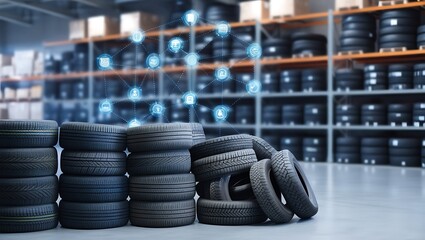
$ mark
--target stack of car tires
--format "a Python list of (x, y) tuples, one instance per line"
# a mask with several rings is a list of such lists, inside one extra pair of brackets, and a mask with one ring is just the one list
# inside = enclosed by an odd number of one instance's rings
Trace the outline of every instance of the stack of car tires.
[(327, 153), (326, 152), (326, 139), (322, 137), (318, 137), (316, 138), (304, 138), (303, 141), (303, 160), (307, 162), (325, 162), (326, 160)]
[(327, 40), (325, 36), (317, 34), (303, 32), (300, 32), (292, 34), (291, 39), (292, 37), (292, 54), (296, 55), (301, 54), (314, 55), (312, 56), (321, 55), (326, 55), (327, 49)]
[(192, 224), (195, 219), (195, 179), (194, 175), (190, 173), (191, 165), (190, 154), (188, 150), (193, 144), (195, 138), (195, 142), (202, 142), (204, 137), (198, 124), (198, 129), (193, 128), (191, 124), (185, 123), (174, 123), (170, 124), (159, 124), (147, 125), (128, 129), (128, 149), (131, 153), (128, 157), (127, 164), (130, 177), (129, 194), (131, 199), (130, 204), (130, 221), (132, 225), (143, 227), (174, 227), (188, 225)]
[(387, 112), (388, 114), (387, 118), (388, 122), (388, 125), (395, 126), (408, 126), (412, 125), (412, 111), (411, 107), (413, 107), (409, 104), (390, 104), (389, 103)]
[(334, 161), (338, 163), (360, 163), (360, 142), (358, 138), (354, 137), (340, 137), (336, 139), (336, 144), (335, 157)]
[(345, 69), (338, 69), (335, 74), (335, 89), (338, 91), (345, 91), (358, 90), (362, 89), (362, 85), (363, 77), (364, 73), (363, 70), (359, 69), (343, 68)]
[(387, 66), (385, 65), (376, 64), (372, 64), (370, 65), (366, 65), (364, 68), (364, 89), (367, 90), (371, 91), (376, 90), (382, 90), (387, 89)]
[(128, 223), (128, 179), (125, 175), (126, 169), (126, 155), (124, 151), (126, 148), (126, 128), (116, 126), (82, 123), (65, 123), (61, 125), (60, 134), (60, 146), (64, 149), (61, 155), (61, 168), (64, 173), (60, 176), (59, 187), (60, 195), (62, 199), (59, 206), (61, 227), (77, 229), (100, 229), (124, 226)]
[(327, 74), (325, 69), (305, 69), (303, 70), (302, 71), (302, 85), (301, 87), (304, 92), (326, 91), (327, 75)]
[(417, 167), (421, 165), (421, 143), (419, 139), (413, 138), (393, 138), (389, 140), (389, 160), (391, 165), (396, 166), (400, 166)]
[(403, 9), (401, 10), (396, 10), (386, 11), (382, 13), (380, 17), (379, 42), (379, 46), (382, 50), (382, 48), (396, 48), (417, 49), (417, 31), (420, 24), (420, 12), (416, 10), (412, 9)]
[(425, 64), (418, 64), (414, 65), (414, 78), (413, 82), (415, 90), (416, 89), (425, 89)]
[(299, 125), (303, 124), (303, 111), (304, 113), (303, 105), (297, 104), (289, 104), (287, 105), (283, 105), (282, 108), (282, 124), (287, 125)]
[(413, 109), (413, 122), (414, 126), (418, 127), (422, 127), (425, 126), (425, 103), (415, 103)]
[(413, 81), (414, 75), (413, 66), (408, 64), (392, 64), (388, 66), (388, 78), (389, 84), (388, 89), (397, 90), (413, 89)]
[(58, 165), (57, 158), (57, 153), (54, 147), (57, 143), (58, 131), (58, 126), (56, 122), (50, 121), (14, 121), (0, 120), (0, 193), (0, 232), (28, 232), (45, 230), (55, 228), (58, 223), (58, 208), (56, 202), (58, 195), (58, 181), (56, 175)]
[(290, 36), (283, 36), (280, 38), (271, 38), (265, 39), (262, 43), (262, 52), (263, 57), (267, 58), (286, 57), (290, 57), (291, 55), (291, 40)]
[(370, 52), (374, 52), (375, 48), (376, 33), (376, 21), (374, 15), (364, 14), (358, 14), (356, 15), (348, 15), (343, 18), (342, 24), (341, 41), (341, 45), (340, 50), (344, 52), (347, 51), (355, 51)]
[(388, 140), (385, 138), (363, 138), (361, 141), (361, 160), (364, 164), (379, 165), (383, 165), (388, 164)]
[(285, 70), (281, 72), (280, 79), (280, 92), (297, 92), (301, 91), (301, 74), (300, 70)]
[(358, 125), (360, 121), (360, 114), (358, 106), (353, 104), (344, 104), (342, 105), (337, 105), (336, 108), (336, 114), (335, 121), (336, 125)]
[(369, 126), (386, 125), (387, 123), (386, 105), (382, 104), (364, 104), (366, 105), (362, 105), (361, 122), (364, 125)]
[(304, 107), (304, 124), (309, 125), (321, 125), (326, 123), (326, 108), (324, 104), (306, 104)]

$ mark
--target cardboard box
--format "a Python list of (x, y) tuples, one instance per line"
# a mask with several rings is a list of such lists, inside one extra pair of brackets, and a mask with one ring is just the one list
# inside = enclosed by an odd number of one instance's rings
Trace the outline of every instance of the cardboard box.
[(94, 16), (96, 17), (92, 17), (88, 18), (88, 37), (101, 37), (105, 36), (119, 33), (119, 25), (117, 20), (113, 18), (106, 16)]
[(34, 66), (33, 73), (31, 74), (36, 75), (42, 75), (44, 72), (44, 54), (42, 53), (38, 53), (36, 58), (34, 62)]
[(34, 102), (30, 103), (30, 119), (35, 120), (42, 120), (43, 118), (43, 103), (41, 102)]
[(120, 33), (122, 34), (126, 34), (131, 33), (138, 30), (142, 30), (146, 31), (159, 26), (160, 24), (160, 20), (158, 16), (156, 15), (151, 14), (142, 12), (133, 12), (129, 13), (125, 13), (121, 14), (120, 19)]
[(254, 1), (249, 1), (241, 2), (239, 3), (240, 9), (240, 22), (250, 21), (255, 20), (260, 20), (267, 19), (269, 18), (270, 10), (270, 5), (269, 1), (261, 0), (256, 0)]
[(371, 0), (335, 0), (335, 9), (337, 10), (355, 8), (363, 8), (371, 6), (372, 2)]
[(310, 9), (309, 2), (308, 0), (299, 1), (301, 0), (270, 0), (270, 18), (278, 18), (286, 16), (294, 16), (309, 13)]
[(39, 85), (35, 85), (37, 86), (32, 86), (30, 90), (30, 98), (33, 99), (41, 99), (43, 94), (43, 87)]
[(78, 39), (86, 38), (87, 36), (87, 21), (84, 19), (79, 19), (77, 20), (71, 20), (69, 24), (69, 40)]
[(20, 76), (24, 76), (33, 75), (34, 71), (34, 64), (37, 57), (37, 52), (33, 50), (28, 50), (24, 51), (15, 51), (14, 56), (12, 61), (14, 66), (16, 75)]
[(8, 111), (9, 119), (29, 119), (30, 117), (30, 112), (29, 110), (30, 106), (29, 102), (13, 102), (9, 103)]
[(16, 90), (16, 99), (18, 100), (22, 100), (29, 99), (30, 95), (30, 89), (28, 88), (20, 88)]
[(15, 100), (16, 98), (16, 90), (8, 87), (7, 86), (4, 90), (4, 99), (7, 100)]

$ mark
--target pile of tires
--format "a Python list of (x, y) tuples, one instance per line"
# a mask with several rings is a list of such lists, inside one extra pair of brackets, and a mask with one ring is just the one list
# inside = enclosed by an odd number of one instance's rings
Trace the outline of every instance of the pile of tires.
[(395, 126), (408, 126), (412, 125), (412, 106), (409, 104), (389, 104), (387, 110), (387, 114), (388, 125)]
[(302, 74), (301, 78), (302, 82), (301, 87), (302, 91), (307, 92), (325, 91), (327, 86), (327, 74), (326, 69), (304, 69), (303, 71), (302, 69)]
[(301, 71), (299, 70), (285, 70), (280, 73), (280, 92), (289, 92), (289, 93), (293, 92), (297, 92), (301, 91)]
[(129, 191), (130, 199), (130, 221), (132, 225), (143, 227), (174, 227), (188, 225), (192, 224), (195, 219), (195, 179), (194, 175), (190, 173), (191, 165), (191, 161), (190, 154), (188, 150), (194, 143), (203, 142), (205, 138), (202, 127), (198, 124), (180, 123), (173, 123), (171, 124), (155, 124), (136, 127), (128, 129), (128, 134), (127, 138), (128, 146), (128, 150), (132, 153), (128, 156), (127, 163), (127, 170), (130, 176)]
[(364, 164), (377, 165), (383, 165), (388, 164), (388, 143), (387, 145), (388, 140), (385, 138), (363, 138), (361, 141), (361, 160)]
[(304, 124), (307, 125), (321, 125), (326, 124), (327, 113), (325, 104), (306, 104), (304, 107)]
[(415, 64), (414, 67), (414, 77), (413, 82), (415, 90), (416, 89), (425, 89), (425, 64), (421, 63), (422, 64)]
[(413, 109), (413, 122), (414, 126), (419, 127), (424, 127), (425, 125), (425, 103), (415, 103)]
[(363, 106), (362, 104), (361, 122), (363, 125), (370, 126), (386, 125), (387, 124), (387, 120), (386, 105), (384, 104), (364, 104)]
[(42, 231), (55, 228), (58, 224), (58, 208), (56, 202), (58, 195), (58, 181), (56, 174), (58, 165), (57, 158), (57, 151), (53, 146), (57, 144), (58, 130), (58, 126), (56, 122), (50, 121), (16, 121), (0, 120), (0, 127), (0, 232), (2, 233)]
[(341, 41), (340, 51), (344, 52), (347, 51), (354, 51), (371, 52), (375, 52), (376, 28), (376, 20), (374, 16), (369, 14), (357, 14), (355, 15), (348, 15), (343, 17), (342, 24), (342, 29), (340, 41)]
[(307, 162), (325, 162), (326, 160), (327, 153), (326, 146), (326, 139), (322, 137), (309, 137), (303, 139), (303, 160)]
[(371, 64), (369, 65), (365, 65), (364, 70), (364, 89), (370, 91), (387, 89), (387, 67), (386, 65), (378, 64)]
[(282, 106), (282, 124), (287, 125), (301, 125), (304, 123), (303, 120), (303, 114), (304, 112), (303, 105), (299, 104), (286, 104)]
[(303, 155), (303, 139), (300, 137), (282, 137), (281, 140), (280, 149), (286, 149), (290, 151), (297, 159), (301, 159)]
[[(261, 223), (269, 219), (275, 223), (288, 223), (296, 213), (300, 218), (309, 218), (315, 215), (318, 210), (316, 198), (300, 165), (293, 155), (287, 150), (278, 152), (263, 139), (247, 135), (232, 135), (223, 137), (212, 139), (194, 146), (190, 149), (192, 161), (192, 170), (198, 182), (196, 189), (200, 197), (197, 204), (197, 215), (200, 223), (218, 225), (244, 225)], [(286, 205), (281, 202), (281, 193), (285, 197)]]
[(267, 58), (286, 57), (290, 57), (291, 55), (291, 40), (290, 36), (286, 35), (285, 35), (278, 38), (271, 38), (265, 39), (262, 43), (262, 53), (263, 57)]
[(335, 121), (336, 125), (348, 125), (346, 126), (354, 125), (358, 125), (360, 122), (360, 112), (358, 106), (354, 104), (340, 104), (342, 105), (337, 105), (336, 108)]
[(76, 229), (101, 229), (125, 226), (128, 222), (128, 178), (125, 176), (126, 170), (126, 128), (116, 126), (84, 123), (77, 123), (65, 123), (61, 125), (59, 141), (60, 145), (64, 149), (61, 155), (61, 169), (63, 173), (60, 177), (59, 184), (59, 191), (62, 199), (59, 205), (60, 221), (62, 227)]
[(277, 105), (264, 105), (262, 109), (262, 120), (263, 124), (267, 125), (271, 125), (280, 124), (281, 122), (281, 106)]
[(292, 40), (292, 54), (294, 55), (303, 54), (314, 55), (312, 56), (321, 55), (326, 55), (327, 51), (327, 39), (325, 36), (318, 34), (303, 32), (299, 32), (292, 34), (291, 38)]
[(416, 138), (392, 138), (388, 140), (389, 150), (389, 160), (391, 165), (396, 166), (400, 166), (417, 167), (421, 165), (421, 141)]
[(273, 71), (266, 71), (261, 74), (262, 92), (267, 93), (279, 92), (279, 82), (278, 73)]
[(379, 48), (397, 48), (404, 47), (407, 49), (417, 49), (417, 31), (420, 24), (420, 12), (414, 9), (403, 9), (401, 10), (395, 10), (385, 11), (381, 14), (380, 18), (379, 31)]
[(392, 64), (388, 66), (388, 83), (389, 81), (388, 89), (397, 90), (413, 89), (413, 81), (414, 75), (413, 66), (409, 64)]
[(338, 69), (335, 73), (335, 90), (340, 91), (344, 91), (359, 90), (363, 88), (363, 84), (362, 83), (364, 78), (364, 74), (363, 70), (359, 69), (345, 68), (341, 68), (343, 69)]
[(335, 157), (334, 161), (337, 163), (345, 163), (349, 164), (356, 163), (360, 163), (360, 142), (359, 138), (353, 137), (339, 137), (336, 139), (335, 146), (336, 144), (335, 153)]

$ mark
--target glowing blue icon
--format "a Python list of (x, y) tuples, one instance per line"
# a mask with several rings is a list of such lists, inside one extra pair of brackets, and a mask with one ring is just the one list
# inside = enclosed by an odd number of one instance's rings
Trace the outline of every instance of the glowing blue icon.
[(142, 30), (138, 30), (136, 31), (135, 31), (131, 34), (130, 39), (133, 43), (135, 43), (139, 44), (143, 42), (145, 38), (145, 34)]
[(113, 62), (112, 57), (108, 54), (101, 54), (101, 55), (97, 57), (97, 63), (99, 70), (111, 70), (112, 68)]
[(217, 36), (224, 38), (228, 36), (230, 34), (231, 30), (231, 29), (230, 25), (226, 22), (222, 21), (224, 22), (218, 22), (220, 23), (216, 24), (216, 29), (215, 29)]
[(188, 26), (195, 26), (199, 19), (199, 14), (195, 11), (193, 10), (189, 10), (183, 15), (182, 19), (184, 23)]
[(182, 50), (184, 46), (184, 42), (181, 38), (177, 37), (175, 37), (170, 40), (168, 44), (168, 49), (172, 52), (177, 53)]
[(150, 106), (150, 111), (151, 115), (156, 116), (160, 116), (164, 115), (165, 109), (165, 108), (162, 104), (158, 103), (155, 103)]
[(142, 125), (142, 122), (138, 121), (140, 120), (134, 119), (132, 120), (128, 123), (128, 127), (131, 128), (138, 127)]
[(227, 119), (229, 114), (230, 108), (226, 106), (222, 105), (219, 105), (213, 109), (213, 116), (216, 122), (225, 122)]
[(215, 70), (215, 76), (216, 80), (221, 81), (226, 81), (230, 79), (231, 78), (230, 71), (227, 67), (220, 67)]
[(138, 88), (135, 87), (135, 88), (130, 89), (128, 93), (128, 98), (132, 101), (134, 102), (139, 101), (142, 99), (142, 89)]
[(111, 113), (113, 110), (113, 105), (111, 101), (107, 99), (103, 100), (99, 103), (99, 111), (103, 113)]
[(146, 62), (147, 67), (151, 69), (155, 69), (159, 68), (161, 63), (160, 58), (158, 54), (153, 53), (151, 54), (147, 57)]
[(188, 67), (196, 67), (198, 65), (199, 61), (199, 55), (195, 53), (190, 53), (186, 55), (185, 60), (186, 63)]
[(262, 85), (260, 81), (256, 80), (251, 80), (253, 81), (249, 81), (246, 85), (246, 89), (249, 94), (253, 95), (257, 94), (261, 91)]
[(247, 54), (249, 58), (253, 59), (257, 59), (261, 58), (262, 54), (262, 50), (261, 46), (257, 43), (253, 43), (249, 45), (247, 49)]
[(197, 101), (197, 97), (196, 93), (192, 92), (188, 92), (186, 93), (182, 96), (182, 100), (183, 104), (187, 107), (192, 107), (196, 105)]

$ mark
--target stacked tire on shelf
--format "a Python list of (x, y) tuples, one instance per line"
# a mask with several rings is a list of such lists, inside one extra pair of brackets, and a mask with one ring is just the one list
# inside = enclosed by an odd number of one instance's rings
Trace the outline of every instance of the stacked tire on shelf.
[(326, 91), (327, 81), (327, 73), (325, 69), (304, 69), (303, 71), (302, 69), (302, 74), (301, 79), (302, 83), (301, 87), (303, 92), (305, 92)]
[(408, 126), (412, 125), (412, 106), (409, 104), (389, 104), (388, 107), (387, 114), (388, 125), (395, 126)]
[(383, 165), (388, 164), (388, 140), (385, 138), (363, 138), (361, 141), (361, 160), (364, 164), (379, 165)]
[(415, 138), (392, 138), (388, 140), (389, 152), (389, 160), (391, 165), (396, 166), (400, 166), (417, 167), (421, 165), (421, 143), (419, 139)]
[(291, 38), (292, 40), (292, 54), (295, 55), (308, 55), (315, 56), (326, 55), (327, 51), (327, 39), (325, 36), (318, 34), (303, 32), (299, 32), (292, 34)]
[(360, 114), (359, 109), (357, 105), (351, 104), (341, 104), (343, 105), (338, 105), (336, 106), (336, 110), (335, 121), (336, 125), (358, 125), (360, 121)]
[(326, 139), (322, 137), (318, 137), (314, 138), (308, 137), (310, 138), (304, 138), (303, 141), (303, 160), (307, 162), (325, 162), (326, 160), (327, 153), (326, 152)]
[(388, 89), (397, 90), (413, 89), (413, 78), (414, 77), (413, 66), (409, 64), (392, 64), (388, 66)]
[(302, 91), (301, 90), (301, 71), (299, 70), (294, 70), (290, 69), (292, 70), (285, 70), (280, 73), (280, 92), (289, 92), (289, 93)]
[(420, 12), (416, 10), (412, 9), (403, 9), (399, 10), (384, 11), (380, 17), (379, 34), (379, 48), (396, 48), (417, 49), (417, 31), (420, 24)]
[(360, 142), (358, 138), (354, 137), (340, 137), (336, 139), (335, 157), (334, 161), (338, 163), (360, 163)]
[(413, 122), (414, 126), (419, 127), (425, 127), (425, 103), (415, 103), (413, 109)]
[(271, 38), (265, 39), (262, 43), (262, 55), (264, 58), (289, 57), (291, 56), (291, 37), (287, 35), (285, 35), (278, 38)]
[(56, 174), (58, 165), (57, 160), (57, 151), (53, 146), (57, 144), (58, 130), (58, 126), (56, 122), (50, 121), (16, 121), (0, 120), (0, 127), (0, 232), (25, 232), (38, 231), (50, 229), (57, 227), (58, 223), (58, 208), (56, 202), (58, 195), (58, 181)]
[(367, 90), (371, 91), (378, 90), (383, 90), (387, 89), (387, 71), (388, 69), (386, 65), (378, 64), (371, 64), (369, 65), (365, 65), (364, 70), (364, 89)]
[(60, 176), (59, 187), (60, 195), (62, 199), (59, 206), (60, 218), (61, 227), (77, 229), (99, 229), (119, 227), (126, 225), (128, 222), (128, 179), (125, 175), (126, 171), (126, 154), (124, 151), (126, 148), (126, 128), (116, 126), (84, 123), (65, 123), (61, 125), (59, 142), (60, 146), (64, 149), (61, 155), (61, 168), (64, 173)]
[[(276, 223), (285, 223), (290, 221), (295, 213), (301, 218), (309, 218), (316, 214), (318, 209), (314, 194), (298, 162), (288, 150), (278, 152), (265, 141), (259, 138), (247, 135), (233, 135), (212, 139), (194, 146), (190, 149), (192, 160), (192, 171), (199, 182), (196, 187), (199, 197), (197, 211), (199, 223), (219, 225), (244, 225), (264, 222), (267, 218)], [(281, 193), (285, 196), (287, 204), (283, 204), (280, 199)]]
[(386, 107), (384, 104), (363, 104), (362, 107), (361, 118), (361, 122), (363, 125), (370, 126), (386, 125), (387, 124)]
[(369, 14), (358, 14), (356, 15), (348, 15), (343, 17), (342, 24), (342, 29), (340, 41), (341, 42), (340, 51), (345, 52), (355, 51), (368, 52), (375, 52), (376, 28), (376, 21), (374, 16)]
[(342, 68), (344, 69), (340, 69), (336, 70), (335, 75), (335, 90), (340, 91), (344, 91), (359, 90), (363, 88), (362, 84), (363, 78), (363, 74), (364, 74), (362, 70), (358, 69)]
[(131, 153), (128, 157), (127, 165), (130, 177), (129, 194), (131, 199), (130, 204), (130, 221), (132, 225), (143, 227), (174, 227), (188, 225), (192, 224), (195, 219), (195, 179), (194, 175), (190, 173), (191, 165), (190, 154), (188, 150), (194, 143), (203, 142), (205, 138), (202, 127), (198, 124), (178, 123), (171, 124), (161, 124), (147, 125), (128, 129), (128, 149)]
[(326, 124), (326, 117), (327, 119), (326, 112), (327, 114), (326, 108), (324, 104), (306, 104), (304, 107), (304, 124), (307, 125), (321, 125)]

